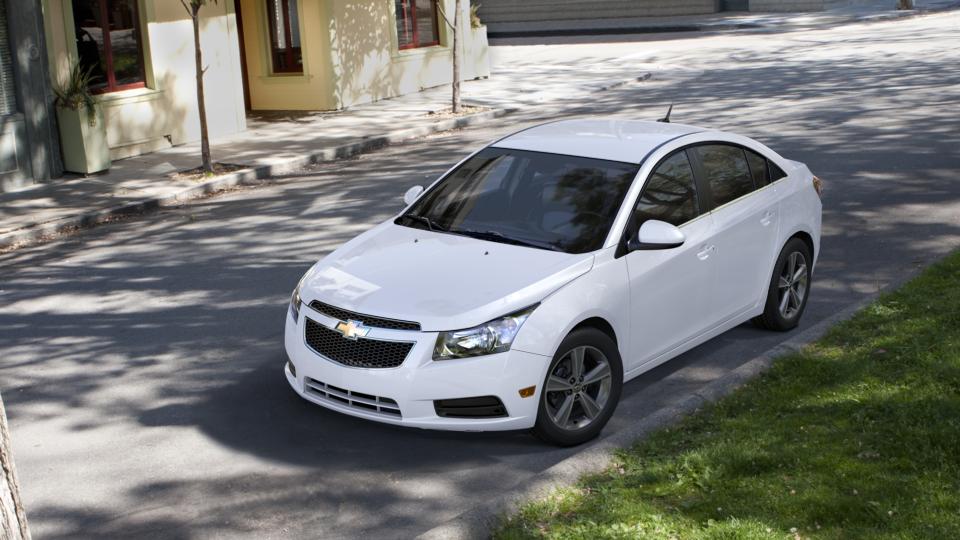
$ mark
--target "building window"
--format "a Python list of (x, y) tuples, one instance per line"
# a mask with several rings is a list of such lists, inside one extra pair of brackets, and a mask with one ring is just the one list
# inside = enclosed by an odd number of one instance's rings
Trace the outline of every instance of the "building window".
[(303, 73), (300, 30), (297, 0), (267, 0), (268, 18), (270, 29), (272, 72), (277, 73)]
[(90, 69), (93, 76), (91, 91), (102, 93), (144, 87), (145, 83), (144, 67), (138, 8), (138, 0), (73, 0), (73, 11), (77, 50), (80, 66), (84, 69)]
[(5, 0), (0, 0), (0, 117), (15, 113), (17, 108), (16, 106), (14, 80), (13, 75), (13, 59), (10, 48), (7, 33), (6, 9)]
[(407, 49), (439, 45), (437, 0), (395, 0), (398, 42), (399, 49)]

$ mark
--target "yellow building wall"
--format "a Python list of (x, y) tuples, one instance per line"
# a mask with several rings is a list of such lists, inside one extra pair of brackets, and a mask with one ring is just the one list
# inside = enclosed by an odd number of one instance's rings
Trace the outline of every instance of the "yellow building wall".
[[(147, 88), (122, 91), (98, 96), (104, 108), (108, 140), (113, 160), (199, 139), (199, 119), (197, 109), (192, 21), (178, 0), (139, 0)], [(208, 124), (212, 138), (245, 130), (246, 125), (237, 29), (232, 0), (223, 0), (201, 9), (201, 46), (207, 71), (204, 79)], [(71, 0), (43, 0), (45, 25), (51, 69), (51, 78), (55, 86), (62, 84), (76, 58)]]
[[(333, 110), (414, 92), (452, 82), (451, 33), (443, 21), (439, 21), (441, 40), (440, 46), (398, 51), (394, 0), (299, 0), (304, 75), (274, 74), (270, 73), (269, 44), (266, 4), (263, 0), (241, 0), (245, 48), (251, 104), (254, 110)], [(470, 29), (468, 1), (462, 3), (463, 50), (462, 79), (490, 76), (486, 29)], [(442, 0), (452, 21), (454, 0)]]
[(252, 110), (328, 110), (337, 108), (332, 91), (330, 74), (331, 70), (330, 41), (330, 2), (326, 0), (297, 0), (300, 17), (301, 45), (304, 69), (303, 74), (273, 74), (271, 70), (269, 32), (267, 20), (267, 4), (265, 0), (240, 0), (242, 14), (247, 74)]
[[(439, 17), (440, 46), (399, 50), (397, 45), (395, 3), (391, 0), (329, 0), (333, 5), (333, 71), (335, 92), (339, 106), (344, 107), (415, 92), (452, 82), (452, 31), (443, 18)], [(463, 38), (461, 76), (464, 80), (489, 76), (489, 66), (485, 29), (470, 28), (469, 1), (462, 1), (461, 34)], [(441, 4), (451, 23), (454, 18), (455, 0), (441, 0)]]

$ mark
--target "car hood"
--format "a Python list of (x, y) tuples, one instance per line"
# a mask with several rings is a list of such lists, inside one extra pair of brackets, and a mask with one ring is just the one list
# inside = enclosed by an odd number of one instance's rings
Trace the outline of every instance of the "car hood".
[(315, 300), (358, 313), (394, 319), (419, 322), (424, 331), (452, 330), (472, 327), (536, 303), (567, 283), (590, 270), (594, 258), (592, 254), (575, 255), (405, 227), (386, 222), (353, 239), (323, 259), (306, 275), (300, 295), (306, 304)]

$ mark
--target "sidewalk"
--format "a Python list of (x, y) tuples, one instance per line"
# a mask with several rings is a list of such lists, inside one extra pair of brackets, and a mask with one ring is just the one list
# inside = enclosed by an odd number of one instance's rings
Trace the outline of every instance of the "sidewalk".
[[(521, 110), (534, 117), (545, 103), (562, 107), (584, 102), (584, 97), (631, 81), (646, 80), (653, 73), (657, 81), (696, 76), (686, 65), (662, 65), (651, 48), (636, 49), (628, 44), (605, 56), (587, 43), (578, 47), (530, 47), (527, 38), (517, 39), (517, 47), (492, 47), (494, 73), (490, 79), (464, 82), (465, 103), (489, 107), (485, 112), (454, 119), (442, 119), (428, 113), (449, 107), (450, 87), (438, 87), (415, 94), (335, 112), (258, 113), (249, 119), (247, 132), (211, 141), (214, 161), (245, 166), (240, 171), (204, 181), (171, 178), (170, 173), (199, 166), (199, 144), (188, 144), (114, 162), (108, 173), (84, 178), (62, 178), (11, 193), (0, 193), (0, 251), (50, 238), (69, 230), (179, 202), (244, 183), (254, 182), (316, 162), (343, 158), (415, 137), (478, 124)], [(833, 1), (825, 12), (797, 14), (745, 14), (699, 17), (702, 26), (725, 20), (737, 25), (763, 22), (769, 28), (818, 27), (901, 16), (958, 6), (957, 0), (917, 0), (918, 11), (906, 12), (878, 8), (894, 4), (895, 0)]]
[(110, 171), (88, 177), (64, 177), (17, 191), (0, 194), (0, 251), (41, 241), (72, 230), (169, 205), (246, 183), (253, 183), (317, 162), (336, 160), (433, 133), (477, 125), (520, 110), (531, 111), (545, 103), (578, 102), (585, 96), (628, 82), (650, 77), (648, 69), (635, 62), (621, 63), (619, 57), (595, 58), (586, 66), (573, 54), (561, 54), (548, 50), (528, 51), (529, 47), (506, 48), (500, 56), (494, 50), (494, 75), (489, 79), (463, 82), (464, 105), (484, 107), (488, 110), (455, 119), (430, 114), (450, 108), (450, 86), (437, 87), (413, 94), (332, 112), (276, 111), (255, 112), (248, 116), (247, 131), (211, 141), (213, 160), (222, 163), (240, 165), (246, 168), (205, 181), (174, 178), (170, 174), (200, 166), (199, 143), (187, 144), (113, 162)]
[(266, 178), (313, 163), (344, 158), (407, 139), (476, 124), (507, 114), (509, 109), (499, 108), (457, 118), (434, 117), (431, 112), (449, 108), (449, 89), (438, 88), (410, 96), (382, 101), (337, 112), (265, 112), (249, 115), (246, 132), (211, 141), (213, 157), (217, 162), (241, 165), (243, 169), (206, 180), (172, 177), (173, 173), (200, 166), (199, 143), (186, 144), (135, 157), (114, 161), (110, 171), (87, 177), (68, 176), (12, 192), (0, 193), (0, 250), (34, 242), (73, 229), (112, 219), (120, 215), (142, 212), (160, 206), (176, 203), (244, 183)]

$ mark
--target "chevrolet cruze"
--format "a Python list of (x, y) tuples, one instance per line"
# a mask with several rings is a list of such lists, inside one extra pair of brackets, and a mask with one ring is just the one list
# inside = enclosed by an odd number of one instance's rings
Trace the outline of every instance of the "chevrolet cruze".
[(780, 332), (796, 327), (808, 300), (812, 272), (819, 249), (821, 221), (820, 182), (803, 164), (784, 158), (762, 144), (742, 136), (677, 124), (609, 119), (559, 121), (526, 129), (490, 144), (461, 161), (428, 188), (412, 187), (405, 195), (403, 212), (353, 239), (311, 267), (294, 290), (285, 325), (286, 377), (299, 396), (326, 408), (370, 420), (420, 428), (473, 431), (529, 429), (551, 444), (574, 445), (595, 438), (614, 412), (624, 382), (746, 321)]

